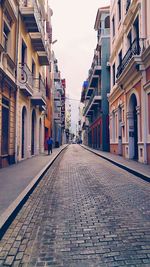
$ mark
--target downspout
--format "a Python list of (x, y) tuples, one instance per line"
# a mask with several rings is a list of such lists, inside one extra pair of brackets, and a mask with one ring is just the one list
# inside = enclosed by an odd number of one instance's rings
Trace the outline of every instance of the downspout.
[[(15, 123), (16, 121), (15, 134), (15, 163), (17, 163), (18, 159), (18, 115), (19, 117), (18, 111), (19, 97), (19, 93), (18, 78), (17, 80), (18, 76), (18, 50), (19, 46), (18, 42), (16, 42), (16, 70), (15, 81), (17, 86), (16, 95), (16, 116)], [(16, 37), (16, 41), (20, 41), (19, 40), (19, 1), (18, 3), (17, 18), (17, 22)]]
[[(143, 135), (144, 151), (144, 163), (147, 164), (147, 125), (146, 121), (147, 117), (146, 106), (146, 92), (145, 92), (143, 87), (146, 82), (146, 70), (143, 69), (142, 72), (142, 81), (141, 86), (142, 92), (141, 96), (143, 100), (143, 111)], [(146, 29), (147, 25), (146, 22), (146, 1), (144, 0), (142, 0), (141, 6), (141, 10), (142, 26), (143, 26), (141, 30), (143, 40), (143, 44), (146, 37)], [(141, 115), (142, 117), (142, 112)]]

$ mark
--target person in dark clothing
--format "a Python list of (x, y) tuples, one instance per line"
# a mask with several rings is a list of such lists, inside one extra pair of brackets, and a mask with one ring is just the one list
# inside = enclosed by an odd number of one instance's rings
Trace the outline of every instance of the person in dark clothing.
[(52, 149), (53, 141), (51, 137), (49, 137), (47, 141), (48, 149), (48, 155), (50, 155), (50, 151), (52, 155)]

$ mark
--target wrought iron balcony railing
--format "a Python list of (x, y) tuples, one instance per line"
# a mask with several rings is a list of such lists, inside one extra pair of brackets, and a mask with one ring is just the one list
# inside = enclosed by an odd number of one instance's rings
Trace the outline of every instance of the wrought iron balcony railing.
[(97, 88), (96, 87), (90, 98), (88, 102), (83, 111), (83, 115), (85, 115), (87, 112), (92, 102), (94, 97), (96, 96), (100, 96), (100, 91), (99, 93)]
[(19, 63), (19, 82), (22, 84), (26, 84), (30, 86), (32, 89), (33, 85), (33, 78), (32, 73), (26, 63)]
[(42, 96), (46, 97), (46, 87), (42, 79), (40, 78), (35, 78), (33, 79), (34, 89), (35, 94), (37, 92), (38, 93), (39, 91), (42, 95)]
[(118, 79), (126, 67), (129, 63), (132, 58), (136, 55), (140, 55), (144, 49), (144, 39), (142, 39), (136, 38), (133, 42), (125, 55), (122, 60), (121, 64), (118, 66), (117, 71), (116, 78)]

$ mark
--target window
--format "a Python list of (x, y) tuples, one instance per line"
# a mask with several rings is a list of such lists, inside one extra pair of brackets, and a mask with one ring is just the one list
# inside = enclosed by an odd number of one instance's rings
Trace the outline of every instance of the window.
[(34, 79), (35, 77), (35, 63), (33, 59), (32, 61), (32, 75)]
[(9, 99), (8, 99), (4, 97), (2, 99), (2, 138), (1, 151), (2, 155), (4, 155), (8, 154), (9, 146)]
[(23, 40), (22, 42), (22, 48), (21, 61), (21, 62), (23, 66), (25, 62), (26, 64), (27, 60), (27, 48), (25, 43), (24, 42)]
[(8, 52), (10, 55), (11, 45), (12, 47), (11, 40), (11, 33), (12, 25), (12, 21), (11, 17), (8, 12), (7, 9), (5, 9), (3, 19), (4, 23), (3, 21), (3, 46), (6, 52)]
[(10, 34), (10, 30), (6, 23), (4, 21), (3, 34), (3, 46), (6, 52), (8, 52), (9, 48), (9, 42)]
[(127, 36), (128, 46), (128, 48), (130, 48), (132, 44), (132, 32), (130, 31)]
[(139, 37), (139, 18), (137, 17), (133, 25), (134, 33), (135, 38), (133, 39), (136, 39), (136, 37), (138, 41)]
[(105, 19), (105, 28), (110, 28), (110, 17), (108, 15)]
[(118, 117), (116, 113), (115, 116), (115, 137), (117, 140), (118, 134), (118, 127), (117, 123), (118, 121)]
[(121, 19), (121, 0), (118, 0), (118, 16), (120, 22)]
[(112, 71), (113, 81), (113, 87), (115, 84), (115, 79), (116, 81), (115, 77), (116, 75), (115, 66), (115, 62), (112, 67)]
[(122, 63), (122, 49), (119, 53), (118, 57), (119, 63), (120, 66)]
[(112, 25), (113, 37), (115, 36), (115, 17), (113, 15), (112, 21)]
[(115, 140), (116, 132), (115, 129), (116, 131), (115, 120), (115, 113), (113, 110), (112, 115), (112, 137), (113, 143)]

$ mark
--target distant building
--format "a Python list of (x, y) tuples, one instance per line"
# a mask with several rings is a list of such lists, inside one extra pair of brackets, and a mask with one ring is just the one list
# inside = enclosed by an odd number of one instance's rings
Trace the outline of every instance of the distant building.
[(110, 151), (115, 154), (118, 154), (130, 159), (134, 159), (144, 163), (150, 163), (150, 25), (149, 21), (150, 9), (150, 0), (129, 0), (123, 1), (113, 0), (111, 4), (110, 12), (111, 16), (111, 53), (110, 57), (111, 73), (111, 90), (109, 98), (110, 116)]
[(58, 63), (53, 51), (52, 58), (52, 64), (53, 62), (52, 69), (52, 88), (53, 102), (52, 107), (53, 105), (52, 111), (53, 109), (53, 128), (52, 135), (54, 140), (54, 144), (56, 147), (62, 144), (63, 140), (64, 131), (65, 123), (65, 92), (66, 84), (65, 79), (63, 79), (61, 78), (61, 74), (58, 68)]

